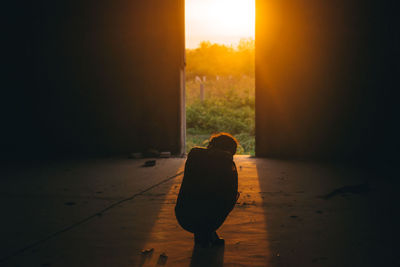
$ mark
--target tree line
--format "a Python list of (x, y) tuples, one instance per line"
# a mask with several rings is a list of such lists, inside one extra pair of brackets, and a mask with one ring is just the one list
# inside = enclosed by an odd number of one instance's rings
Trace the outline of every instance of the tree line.
[(197, 76), (201, 77), (205, 76), (209, 79), (215, 79), (219, 76), (236, 76), (236, 77), (245, 75), (250, 76), (254, 76), (255, 52), (254, 39), (250, 38), (251, 39), (241, 39), (237, 46), (228, 46), (220, 44), (211, 43), (208, 41), (202, 41), (197, 49), (187, 49), (186, 54), (187, 67), (186, 68), (186, 75), (187, 79), (193, 79)]

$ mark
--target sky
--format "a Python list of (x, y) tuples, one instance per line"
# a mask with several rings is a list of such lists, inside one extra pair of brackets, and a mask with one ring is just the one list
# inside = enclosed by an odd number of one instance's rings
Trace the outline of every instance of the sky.
[(255, 20), (255, 0), (186, 0), (186, 48), (196, 48), (201, 41), (208, 41), (215, 43), (230, 45), (236, 45), (241, 38), (254, 38)]

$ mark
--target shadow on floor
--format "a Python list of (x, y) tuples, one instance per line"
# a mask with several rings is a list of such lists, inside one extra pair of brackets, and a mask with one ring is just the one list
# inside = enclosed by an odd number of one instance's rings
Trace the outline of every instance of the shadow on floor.
[[(38, 266), (42, 265), (73, 266), (137, 266), (136, 257), (144, 247), (157, 220), (160, 209), (169, 191), (170, 183), (165, 183), (141, 194), (140, 192), (179, 172), (183, 161), (170, 159), (162, 161), (154, 168), (140, 168), (143, 160), (87, 160), (46, 164), (31, 168), (21, 174), (15, 170), (2, 184), (8, 183), (9, 193), (13, 199), (13, 204), (8, 206), (8, 210), (19, 210), (19, 217), (10, 217), (6, 224), (2, 224), (3, 233), (7, 234), (6, 240), (17, 240), (12, 243), (8, 241), (1, 245), (1, 249), (8, 246), (12, 248), (11, 252), (27, 246), (52, 234), (52, 238), (47, 239), (21, 252), (16, 256), (8, 258), (6, 263), (12, 266)], [(114, 206), (123, 199), (134, 195), (138, 195), (130, 200)], [(113, 207), (95, 217), (90, 216), (104, 209), (107, 207)], [(76, 204), (72, 205), (64, 204), (72, 202)], [(153, 193), (157, 187), (157, 195)], [(19, 236), (18, 231), (24, 231)], [(19, 190), (12, 191), (13, 187)], [(41, 189), (34, 191), (35, 187)]]
[[(376, 176), (361, 169), (339, 166), (275, 160), (257, 159), (256, 165), (265, 217), (271, 254), (268, 266), (398, 266), (398, 260), (393, 251), (394, 224), (393, 207), (394, 201), (389, 189), (393, 187), (393, 181), (386, 180), (380, 176)], [(366, 187), (368, 179), (372, 183), (372, 187)], [(330, 197), (321, 198), (325, 194)]]
[(221, 267), (223, 266), (225, 245), (221, 245), (223, 246), (217, 246), (209, 248), (202, 248), (195, 246), (194, 246), (191, 260), (190, 267), (201, 267), (205, 266), (214, 267)]

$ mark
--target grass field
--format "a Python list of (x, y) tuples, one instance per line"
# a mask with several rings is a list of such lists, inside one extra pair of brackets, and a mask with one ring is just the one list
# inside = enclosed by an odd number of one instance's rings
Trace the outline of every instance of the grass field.
[(186, 111), (187, 125), (186, 148), (187, 153), (193, 146), (207, 146), (209, 137), (212, 133), (223, 132), (227, 132), (235, 136), (238, 140), (240, 144), (237, 153), (254, 155), (255, 140), (254, 137), (255, 124), (254, 119), (255, 114), (254, 91), (254, 77), (243, 75), (239, 77), (226, 76), (222, 77), (207, 77), (207, 81), (203, 82), (205, 95), (204, 101), (200, 101), (200, 81), (195, 79), (187, 80), (186, 85)]
[[(254, 155), (255, 143), (255, 89), (254, 67), (255, 61), (254, 39), (249, 39), (242, 39), (236, 47), (209, 43), (211, 42), (201, 42), (198, 48), (186, 50), (187, 65), (186, 70), (186, 122), (187, 128), (186, 149), (187, 153), (193, 146), (207, 146), (210, 135), (219, 132), (228, 132), (237, 138), (240, 144), (237, 153)], [(204, 85), (204, 99), (200, 100), (200, 84)]]

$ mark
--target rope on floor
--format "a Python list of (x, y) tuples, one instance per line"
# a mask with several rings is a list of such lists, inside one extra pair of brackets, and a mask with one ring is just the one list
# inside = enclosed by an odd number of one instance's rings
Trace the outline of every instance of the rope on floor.
[(111, 204), (105, 208), (79, 221), (56, 232), (51, 234), (43, 239), (36, 241), (24, 247), (5, 257), (0, 259), (0, 263), (2, 263), (32, 248), (53, 238), (59, 235), (75, 228), (78, 226), (83, 224), (96, 217), (101, 216), (106, 212), (123, 203), (132, 200), (136, 197), (142, 195), (147, 192), (162, 184), (167, 182), (185, 173), (182, 171), (178, 173), (161, 181), (158, 183), (153, 185), (148, 188), (133, 195), (127, 198), (118, 201)]

